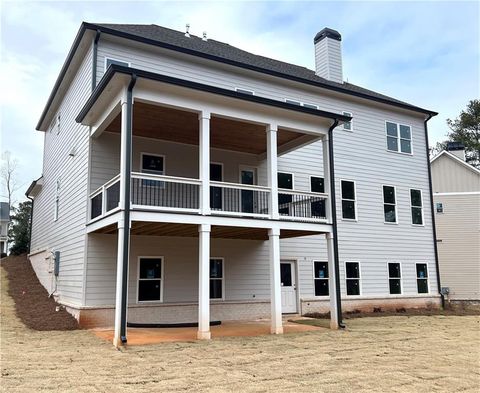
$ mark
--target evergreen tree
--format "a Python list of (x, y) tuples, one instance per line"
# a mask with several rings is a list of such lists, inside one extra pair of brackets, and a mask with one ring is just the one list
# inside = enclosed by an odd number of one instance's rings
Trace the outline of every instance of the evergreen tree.
[(29, 251), (30, 237), (31, 213), (32, 205), (31, 201), (28, 201), (19, 203), (18, 207), (14, 208), (11, 218), (12, 221), (10, 226), (8, 235), (9, 237), (9, 243), (11, 244), (10, 251), (10, 255), (20, 255)]

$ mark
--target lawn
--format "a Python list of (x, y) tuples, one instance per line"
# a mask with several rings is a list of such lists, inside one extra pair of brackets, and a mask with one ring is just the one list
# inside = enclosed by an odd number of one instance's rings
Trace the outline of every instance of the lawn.
[(7, 392), (61, 391), (66, 392), (267, 392), (357, 392), (361, 391), (396, 392), (478, 392), (480, 387), (480, 318), (476, 316), (408, 316), (349, 319), (345, 331), (322, 330), (289, 335), (215, 339), (211, 341), (175, 343), (131, 347), (122, 351), (115, 350), (112, 345), (86, 330), (58, 331), (35, 331), (28, 328), (16, 317), (14, 302), (7, 293), (8, 281), (1, 267), (1, 390)]

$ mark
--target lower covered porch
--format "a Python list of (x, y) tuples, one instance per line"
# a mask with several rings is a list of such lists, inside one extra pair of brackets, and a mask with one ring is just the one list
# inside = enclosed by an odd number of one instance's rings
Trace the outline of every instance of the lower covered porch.
[[(312, 277), (312, 260), (301, 250), (294, 250), (292, 240), (301, 237), (316, 245), (313, 252), (310, 247), (308, 253), (314, 253), (325, 262), (325, 282), (332, 281), (333, 271), (333, 262), (329, 263), (327, 234), (309, 230), (229, 226), (202, 224), (190, 224), (132, 221), (130, 243), (127, 292), (128, 306), (126, 314), (126, 326), (158, 326), (164, 324), (199, 324), (195, 329), (197, 338), (204, 339), (215, 335), (212, 324), (219, 321), (224, 325), (229, 321), (262, 321), (262, 330), (268, 325), (268, 332), (277, 334), (285, 331), (281, 315), (301, 314), (307, 306), (302, 299), (307, 298), (314, 284)], [(79, 321), (85, 327), (112, 327), (119, 310), (115, 305), (121, 292), (116, 281), (118, 236), (116, 223), (89, 234), (85, 307), (81, 311)], [(332, 310), (327, 293), (334, 291), (334, 285), (327, 285), (325, 296), (319, 304), (323, 312)], [(331, 326), (337, 326), (335, 314)], [(139, 330), (127, 328), (128, 334)]]

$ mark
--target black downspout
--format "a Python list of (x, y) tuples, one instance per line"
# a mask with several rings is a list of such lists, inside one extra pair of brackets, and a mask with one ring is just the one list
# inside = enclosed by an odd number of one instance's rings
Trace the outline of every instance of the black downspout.
[(329, 154), (330, 186), (331, 210), (333, 237), (334, 255), (335, 279), (336, 289), (337, 311), (337, 316), (340, 329), (341, 328), (345, 328), (342, 318), (341, 297), (340, 283), (339, 262), (338, 234), (337, 225), (336, 205), (335, 186), (334, 158), (333, 137), (333, 131), (337, 126), (340, 120), (336, 119), (328, 131), (329, 144), (328, 148)]
[(124, 229), (122, 271), (122, 286), (121, 309), (121, 317), (120, 338), (123, 344), (127, 343), (126, 331), (127, 323), (126, 319), (127, 309), (127, 294), (128, 280), (129, 258), (130, 232), (130, 197), (131, 192), (130, 188), (131, 180), (131, 164), (132, 156), (131, 152), (132, 148), (132, 123), (133, 101), (133, 96), (132, 92), (136, 82), (137, 76), (133, 74), (127, 89), (126, 116), (126, 149), (127, 151), (125, 167), (126, 172), (125, 179), (125, 188), (124, 199), (125, 203), (124, 220)]
[(33, 198), (27, 195), (26, 196), (31, 202), (30, 222), (29, 229), (29, 238), (28, 253), (30, 253), (31, 249), (32, 235), (33, 217), (33, 216), (34, 199)]
[(101, 34), (100, 30), (97, 30), (93, 45), (92, 68), (92, 89), (91, 87), (92, 92), (93, 92), (96, 86), (97, 61), (98, 43)]
[(424, 122), (425, 135), (426, 151), (427, 164), (428, 168), (429, 190), (431, 211), (433, 235), (434, 249), (436, 269), (438, 292), (440, 294), (442, 307), (443, 309), (445, 306), (445, 300), (444, 296), (441, 291), (440, 273), (438, 252), (437, 243), (436, 223), (435, 218), (435, 213), (433, 196), (432, 177), (431, 172), (430, 157), (429, 144), (428, 133), (428, 129), (427, 122), (434, 116), (430, 114)]

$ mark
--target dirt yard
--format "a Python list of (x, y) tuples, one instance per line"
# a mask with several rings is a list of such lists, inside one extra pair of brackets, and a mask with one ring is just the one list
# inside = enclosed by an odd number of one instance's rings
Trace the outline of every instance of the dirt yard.
[(155, 345), (131, 347), (123, 351), (117, 351), (108, 343), (86, 330), (56, 331), (34, 331), (26, 327), (16, 315), (13, 300), (8, 294), (8, 281), (1, 267), (1, 392), (36, 392), (40, 391), (71, 392), (194, 392), (383, 392), (478, 392), (480, 385), (480, 318), (476, 316), (428, 316), (349, 319), (347, 330), (335, 332), (327, 329), (290, 335), (216, 339), (209, 342), (166, 343)]

